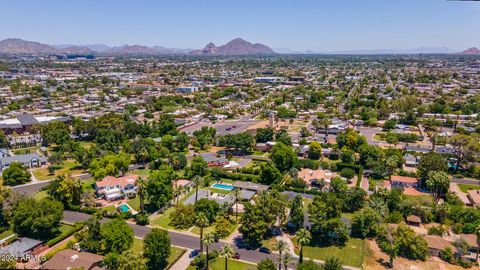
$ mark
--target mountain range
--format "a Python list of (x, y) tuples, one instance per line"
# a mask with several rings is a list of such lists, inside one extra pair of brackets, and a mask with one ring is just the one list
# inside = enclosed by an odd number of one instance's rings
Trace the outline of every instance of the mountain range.
[(206, 45), (203, 49), (190, 52), (190, 54), (197, 55), (270, 55), (276, 53), (269, 47), (265, 45), (258, 43), (253, 44), (241, 38), (237, 38), (232, 40), (226, 44), (217, 47), (214, 43), (210, 43)]
[(127, 45), (119, 46), (108, 46), (103, 44), (81, 45), (63, 44), (65, 45), (50, 45), (32, 41), (28, 41), (16, 38), (8, 38), (0, 41), (0, 54), (23, 54), (28, 55), (51, 54), (90, 54), (105, 55), (124, 56), (133, 55), (137, 56), (146, 55), (179, 55), (183, 54), (200, 55), (269, 55), (277, 53), (286, 54), (389, 54), (452, 54), (475, 55), (480, 55), (480, 50), (475, 47), (470, 48), (460, 52), (444, 47), (423, 47), (411, 49), (390, 49), (368, 50), (336, 51), (299, 51), (283, 48), (274, 50), (267, 46), (259, 43), (251, 43), (238, 37), (223, 45), (217, 46), (213, 43), (209, 43), (202, 49), (196, 50), (190, 49), (168, 48), (160, 46)]

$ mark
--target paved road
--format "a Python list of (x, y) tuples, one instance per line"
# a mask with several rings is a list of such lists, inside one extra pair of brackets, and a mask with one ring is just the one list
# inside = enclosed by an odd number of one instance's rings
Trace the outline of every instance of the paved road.
[[(193, 249), (199, 249), (199, 237), (183, 233), (180, 233), (169, 231), (171, 241), (172, 245), (179, 246), (184, 248)], [(241, 259), (246, 261), (256, 263), (263, 259), (268, 257), (273, 260), (277, 260), (278, 256), (274, 254), (266, 254), (258, 252), (258, 251), (242, 249), (237, 248), (237, 251), (240, 255)], [(72, 223), (88, 220), (92, 216), (87, 214), (77, 212), (69, 211), (64, 211), (64, 221)], [(140, 238), (144, 238), (146, 234), (150, 232), (151, 228), (146, 226), (142, 226), (134, 224), (129, 223), (129, 226), (133, 229), (135, 236)], [(220, 249), (224, 245), (228, 243), (224, 242), (219, 242), (212, 245), (211, 249), (216, 250)], [(109, 221), (105, 217), (102, 221), (103, 222)]]
[(48, 181), (44, 181), (26, 184), (12, 187), (13, 192), (17, 192), (22, 193), (26, 195), (31, 195), (36, 192), (49, 185), (52, 180), (46, 180)]
[(480, 180), (471, 179), (461, 178), (454, 178), (453, 177), (452, 182), (459, 184), (463, 184), (478, 185), (480, 186)]

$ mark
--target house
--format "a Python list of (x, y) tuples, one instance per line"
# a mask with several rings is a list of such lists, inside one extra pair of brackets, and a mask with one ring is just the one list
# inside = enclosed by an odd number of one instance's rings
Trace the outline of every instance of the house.
[(123, 199), (127, 195), (132, 194), (136, 194), (137, 190), (136, 182), (139, 176), (137, 175), (124, 175), (126, 176), (118, 177), (108, 176), (101, 180), (95, 183), (95, 189), (98, 195), (104, 198), (109, 201), (119, 199)]
[(404, 157), (405, 161), (405, 166), (408, 167), (415, 168), (419, 163), (420, 158), (414, 155), (410, 154), (406, 154)]
[(401, 176), (397, 175), (393, 175), (390, 180), (392, 188), (393, 187), (400, 187), (398, 188), (412, 187), (417, 188), (419, 183), (418, 179), (414, 177)]
[(406, 221), (408, 225), (410, 225), (420, 227), (421, 223), (421, 218), (417, 216), (413, 215), (409, 215), (408, 217), (407, 215)]
[(206, 153), (208, 154), (201, 154), (202, 158), (207, 162), (209, 167), (222, 167), (229, 164), (229, 160), (223, 157), (218, 157), (216, 156), (218, 155)]
[(23, 237), (0, 249), (0, 257), (11, 257), (16, 258), (20, 261), (21, 260), (28, 261), (29, 257), (36, 252), (39, 251), (42, 246), (42, 241), (37, 240)]
[(188, 86), (182, 85), (184, 86), (178, 86), (176, 89), (177, 92), (185, 93), (189, 93), (198, 92), (199, 88), (196, 86)]
[(239, 188), (241, 190), (247, 190), (252, 191), (256, 193), (261, 192), (268, 190), (269, 186), (267, 185), (260, 184), (251, 182), (243, 181), (235, 181), (233, 185), (235, 188)]
[(327, 170), (319, 169), (315, 170), (304, 168), (298, 174), (298, 178), (303, 180), (307, 185), (315, 185), (319, 183), (319, 181), (323, 179), (326, 183), (330, 183), (332, 178), (338, 176), (337, 174)]
[(480, 207), (480, 190), (468, 190), (467, 192), (467, 196), (468, 198), (471, 202), (472, 206), (479, 207)]
[(27, 154), (11, 156), (4, 157), (0, 158), (0, 172), (4, 170), (9, 167), (11, 163), (17, 162), (23, 164), (24, 167), (29, 168), (33, 168), (42, 166), (46, 164), (48, 160), (43, 156), (38, 155), (40, 154), (34, 153), (32, 154)]
[(99, 270), (103, 269), (100, 265), (103, 260), (103, 256), (88, 252), (81, 252), (74, 250), (70, 249), (66, 249), (58, 252), (49, 260), (40, 267), (43, 269), (80, 269)]
[(434, 235), (427, 235), (423, 237), (426, 241), (431, 255), (437, 257), (441, 254), (439, 253), (446, 248), (451, 248), (453, 252), (456, 252), (456, 249), (451, 243), (440, 236)]

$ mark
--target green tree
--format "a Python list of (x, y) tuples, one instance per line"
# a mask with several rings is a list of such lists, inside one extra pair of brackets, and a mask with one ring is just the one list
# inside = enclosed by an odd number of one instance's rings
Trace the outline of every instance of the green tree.
[(281, 270), (282, 262), (282, 254), (288, 247), (288, 243), (282, 239), (278, 241), (277, 241), (274, 247), (274, 251), (275, 250), (280, 253), (279, 254), (278, 269)]
[(199, 200), (198, 201), (194, 206), (196, 214), (201, 213), (202, 213), (208, 218), (209, 222), (209, 223), (213, 223), (220, 209), (220, 208), (219, 204), (215, 201), (204, 198), (203, 198)]
[(164, 207), (167, 203), (173, 199), (173, 187), (172, 183), (174, 179), (174, 174), (172, 169), (167, 167), (161, 167), (160, 170), (151, 171), (148, 177), (145, 189), (150, 203), (154, 205), (159, 208)]
[(257, 265), (257, 270), (276, 270), (276, 268), (275, 264), (271, 259), (267, 258), (260, 261)]
[(142, 254), (135, 253), (131, 250), (127, 250), (119, 256), (117, 270), (146, 270), (147, 266), (142, 256)]
[(182, 153), (173, 153), (170, 157), (169, 162), (172, 166), (175, 171), (181, 170), (185, 168), (187, 164), (187, 160), (184, 154)]
[(299, 230), (298, 230), (296, 234), (297, 238), (297, 241), (300, 246), (299, 257), (299, 263), (303, 263), (303, 250), (304, 246), (308, 245), (312, 239), (311, 234), (309, 231), (303, 228)]
[(83, 191), (83, 186), (80, 181), (64, 175), (60, 175), (52, 182), (50, 184), (48, 188), (48, 194), (53, 198), (63, 203), (64, 207), (68, 207), (72, 205), (80, 205)]
[(268, 127), (266, 128), (259, 128), (256, 130), (255, 139), (257, 143), (265, 143), (269, 141), (273, 141), (274, 136), (274, 132), (273, 128)]
[(315, 141), (310, 143), (308, 153), (308, 158), (313, 160), (317, 160), (321, 157), (322, 153), (322, 147), (320, 143)]
[(303, 227), (304, 220), (304, 216), (303, 201), (301, 196), (297, 195), (292, 201), (290, 205), (290, 222), (296, 230), (297, 230)]
[(198, 226), (200, 230), (200, 251), (203, 252), (203, 236), (204, 228), (208, 227), (210, 223), (208, 217), (202, 212), (198, 213), (197, 215), (195, 223), (197, 227)]
[(386, 253), (389, 257), (389, 265), (392, 269), (394, 266), (394, 259), (398, 256), (400, 247), (394, 231), (391, 227), (386, 227), (384, 232), (381, 236), (377, 238), (377, 242), (381, 250)]
[(297, 159), (297, 157), (295, 153), (292, 148), (282, 143), (277, 142), (272, 148), (270, 151), (270, 158), (273, 162), (276, 168), (282, 172), (287, 171), (293, 167)]
[(323, 270), (341, 270), (343, 269), (342, 262), (339, 258), (335, 257), (330, 257), (326, 259), (324, 264), (323, 266)]
[(196, 204), (198, 199), (198, 189), (203, 185), (204, 181), (204, 180), (201, 176), (197, 175), (193, 177), (192, 182), (195, 189), (195, 199), (194, 204)]
[(100, 222), (103, 216), (99, 213), (95, 213), (87, 222), (83, 229), (75, 234), (76, 239), (79, 239), (80, 248), (81, 248), (94, 253), (100, 252), (102, 247), (102, 239), (100, 231), (101, 229), (101, 224)]
[(0, 148), (7, 148), (9, 145), (8, 139), (4, 132), (2, 131), (0, 131)]
[(208, 165), (204, 158), (200, 156), (197, 156), (192, 159), (191, 164), (190, 173), (192, 177), (198, 176), (202, 177), (205, 176), (207, 171)]
[(30, 181), (31, 176), (29, 172), (25, 169), (21, 163), (17, 162), (12, 162), (8, 168), (4, 170), (2, 174), (3, 182), (4, 185), (8, 185), (13, 186), (23, 184), (29, 181)]
[(205, 246), (206, 250), (206, 269), (209, 269), (209, 249), (210, 245), (212, 245), (215, 241), (215, 237), (213, 234), (209, 233), (205, 235), (202, 240), (202, 244)]
[(69, 127), (64, 123), (59, 121), (52, 121), (47, 124), (41, 126), (41, 132), (43, 140), (43, 144), (47, 146), (48, 145), (55, 144), (59, 146), (64, 144), (68, 141), (71, 140)]
[(446, 159), (440, 154), (438, 154), (434, 152), (430, 152), (424, 155), (423, 155), (417, 167), (417, 173), (419, 177), (422, 181), (426, 181), (429, 171), (446, 172), (448, 169), (448, 167)]
[(427, 178), (426, 183), (427, 188), (431, 191), (434, 197), (435, 203), (438, 203), (439, 199), (447, 192), (450, 185), (450, 180), (446, 172), (440, 171), (430, 171), (428, 174)]
[(359, 212), (354, 215), (352, 221), (352, 235), (363, 238), (368, 237), (374, 237), (380, 232), (380, 227), (379, 227), (383, 220), (380, 214), (369, 207), (366, 207)]
[(47, 198), (38, 201), (32, 198), (21, 198), (13, 205), (11, 222), (14, 232), (21, 236), (44, 239), (54, 235), (58, 232), (60, 222), (63, 217), (63, 207), (61, 203)]
[(219, 255), (225, 259), (225, 270), (228, 270), (228, 259), (234, 256), (234, 250), (232, 246), (230, 245), (224, 245), (221, 249), (219, 253)]
[(119, 254), (131, 248), (133, 244), (134, 236), (133, 229), (122, 219), (116, 218), (118, 219), (113, 219), (101, 225), (100, 232), (106, 253), (114, 253)]
[(146, 235), (144, 241), (144, 256), (147, 260), (148, 269), (165, 269), (168, 264), (168, 259), (171, 253), (171, 244), (169, 235), (167, 231), (157, 228), (153, 228), (151, 232)]
[(273, 183), (281, 178), (281, 172), (270, 162), (261, 165), (260, 179), (261, 183), (268, 184), (268, 185)]

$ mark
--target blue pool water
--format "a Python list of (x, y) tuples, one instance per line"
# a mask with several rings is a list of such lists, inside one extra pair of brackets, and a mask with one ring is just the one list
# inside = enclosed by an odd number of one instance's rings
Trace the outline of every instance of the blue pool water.
[(213, 183), (212, 188), (214, 188), (228, 190), (232, 190), (236, 187), (232, 187), (234, 186), (218, 183), (214, 184)]
[(118, 210), (119, 208), (120, 212), (125, 213), (130, 211), (129, 207), (127, 205), (123, 204), (121, 204), (120, 206), (119, 204)]

